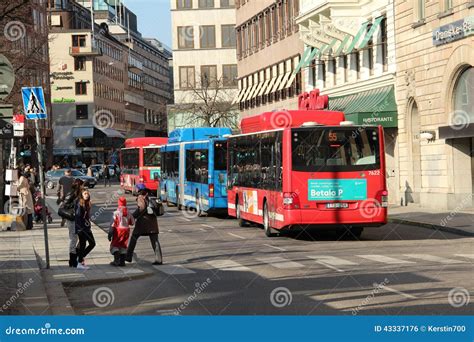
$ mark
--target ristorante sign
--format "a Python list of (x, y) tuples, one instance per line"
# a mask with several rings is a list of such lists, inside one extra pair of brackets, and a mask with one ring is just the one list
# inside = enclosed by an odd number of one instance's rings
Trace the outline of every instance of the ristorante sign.
[(442, 26), (437, 29), (433, 31), (433, 44), (436, 46), (448, 43), (465, 38), (466, 37), (474, 34), (474, 16), (471, 16), (464, 19)]

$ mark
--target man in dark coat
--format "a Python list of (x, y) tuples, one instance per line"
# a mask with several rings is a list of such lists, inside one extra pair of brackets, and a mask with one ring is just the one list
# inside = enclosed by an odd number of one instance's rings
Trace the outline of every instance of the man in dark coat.
[(152, 247), (154, 251), (155, 257), (154, 265), (162, 265), (162, 250), (158, 239), (159, 229), (156, 214), (157, 207), (149, 200), (147, 191), (142, 189), (141, 189), (137, 198), (137, 208), (133, 214), (135, 221), (135, 225), (128, 247), (126, 259), (127, 262), (132, 262), (132, 259), (137, 241), (140, 236), (149, 236)]

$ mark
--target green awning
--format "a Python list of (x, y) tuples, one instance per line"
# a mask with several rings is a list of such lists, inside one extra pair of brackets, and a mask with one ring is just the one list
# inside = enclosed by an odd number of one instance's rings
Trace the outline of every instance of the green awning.
[(308, 66), (316, 55), (320, 50), (316, 48), (312, 47), (307, 47), (303, 53), (303, 54), (298, 64), (293, 73), (293, 74), (297, 74), (301, 69), (302, 68)]
[(364, 38), (362, 42), (359, 46), (358, 49), (364, 49), (368, 42), (372, 37), (378, 27), (383, 19), (386, 18), (383, 16), (381, 17), (376, 18), (374, 22)]
[(369, 22), (364, 22), (356, 35), (353, 39), (347, 50), (345, 52), (346, 54), (350, 54), (355, 47), (355, 46), (360, 39), (363, 34), (365, 34), (367, 26), (368, 26)]
[(338, 48), (334, 54), (335, 56), (339, 56), (343, 51), (344, 48), (347, 44), (350, 38), (349, 34), (348, 36), (347, 34), (341, 42)]
[(392, 85), (352, 94), (344, 96), (329, 97), (329, 109), (344, 112), (346, 116), (346, 120), (351, 121), (358, 125), (381, 125), (384, 127), (398, 127), (398, 119), (397, 108), (395, 99), (394, 86)]

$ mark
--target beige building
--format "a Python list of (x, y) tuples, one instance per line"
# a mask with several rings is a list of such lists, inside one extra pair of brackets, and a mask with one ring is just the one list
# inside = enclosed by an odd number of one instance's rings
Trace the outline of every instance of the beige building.
[[(186, 127), (207, 125), (204, 119), (208, 112), (212, 122), (219, 117), (223, 117), (214, 124), (227, 126), (236, 124), (238, 112), (231, 104), (237, 93), (237, 71), (235, 25), (235, 5), (234, 0), (171, 0), (173, 66), (174, 78), (174, 96), (175, 104), (168, 107), (168, 127), (169, 131), (179, 127)], [(222, 107), (226, 113), (217, 113), (213, 114), (211, 106), (205, 104), (202, 110), (198, 109), (205, 102), (217, 103), (215, 107)]]
[(474, 5), (472, 1), (421, 1), (395, 1), (395, 19), (397, 54), (397, 78), (396, 82), (399, 119), (399, 157), (400, 179), (399, 197), (410, 205), (411, 201), (422, 206), (443, 210), (464, 210), (473, 208), (474, 176), (474, 31)]
[(386, 156), (389, 199), (392, 204), (398, 203), (398, 157), (397, 138), (398, 134), (397, 107), (395, 100), (395, 83), (396, 79), (394, 5), (392, 0), (355, 1), (349, 2), (314, 0), (302, 0), (300, 12), (295, 22), (299, 25), (299, 37), (305, 44), (305, 51), (296, 71), (305, 75), (304, 91), (319, 89), (321, 93), (329, 96), (329, 109), (344, 111), (347, 119), (361, 125), (383, 125), (385, 132)]
[(297, 96), (301, 92), (303, 79), (301, 73), (292, 74), (299, 62), (304, 49), (303, 42), (299, 39), (298, 28), (294, 20), (299, 11), (300, 0), (237, 0), (236, 4), (237, 10), (237, 25), (236, 23), (239, 92), (235, 101), (239, 104), (242, 117), (250, 116), (277, 109), (297, 109)]

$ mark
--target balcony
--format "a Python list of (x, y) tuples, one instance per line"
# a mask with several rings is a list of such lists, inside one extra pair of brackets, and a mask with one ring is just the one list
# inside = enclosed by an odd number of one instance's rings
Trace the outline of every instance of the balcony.
[(97, 47), (87, 46), (85, 47), (70, 47), (70, 55), (74, 57), (83, 56), (101, 56), (102, 54), (102, 50)]

